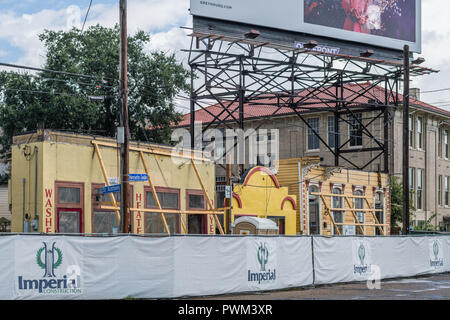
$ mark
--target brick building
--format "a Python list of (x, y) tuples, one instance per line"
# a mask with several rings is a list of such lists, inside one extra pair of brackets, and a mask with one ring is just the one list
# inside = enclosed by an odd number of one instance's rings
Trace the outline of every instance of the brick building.
[[(450, 121), (450, 112), (420, 101), (420, 90), (414, 88), (411, 93), (410, 110), (410, 186), (413, 203), (416, 209), (411, 221), (415, 227), (420, 227), (428, 220), (434, 225), (445, 229), (450, 226), (450, 148), (449, 143)], [(334, 156), (290, 108), (280, 108), (275, 116), (271, 116), (278, 107), (261, 103), (257, 105), (244, 105), (245, 129), (254, 128), (266, 129), (268, 133), (265, 138), (261, 136), (254, 141), (246, 140), (245, 157), (245, 170), (260, 161), (257, 155), (250, 159), (248, 150), (251, 144), (267, 143), (278, 138), (280, 159), (296, 158), (308, 156), (321, 156), (323, 166), (334, 166)], [(389, 174), (398, 177), (401, 183), (402, 165), (402, 107), (400, 102), (399, 108), (393, 112), (389, 125)], [(326, 105), (318, 105), (314, 110), (302, 110), (303, 117), (319, 132), (322, 139), (332, 145), (334, 137), (334, 114), (320, 110)], [(376, 147), (375, 142), (362, 132), (358, 126), (341, 121), (339, 123), (341, 141), (351, 140), (344, 149), (357, 149)], [(210, 123), (215, 116), (223, 119), (227, 114), (221, 114), (222, 108), (213, 104), (204, 110), (196, 110), (195, 122)], [(355, 153), (346, 155), (354, 164), (364, 165), (380, 152)], [(370, 95), (359, 97), (356, 103), (368, 103), (371, 98), (379, 96), (382, 102), (385, 92), (383, 88), (376, 87), (371, 90)], [(380, 118), (369, 125), (373, 136), (383, 139), (384, 121)], [(363, 170), (377, 172), (383, 166), (383, 158), (380, 157)], [(224, 180), (225, 168), (219, 164), (216, 168), (216, 180), (220, 182)], [(189, 129), (190, 114), (186, 114), (178, 127)], [(224, 145), (215, 144), (215, 152), (220, 154), (225, 149)], [(343, 95), (351, 95), (352, 85), (346, 85)], [(218, 191), (216, 201), (220, 206), (224, 195)], [(238, 109), (231, 106), (235, 117), (238, 117)], [(234, 166), (234, 175), (239, 176), (238, 166)], [(364, 124), (370, 122), (361, 115), (361, 119)], [(236, 124), (230, 121), (228, 126), (236, 128)], [(271, 155), (270, 146), (264, 151)], [(342, 160), (341, 166), (349, 167)], [(190, 144), (189, 139), (185, 139), (185, 144)], [(399, 101), (404, 98), (399, 93)], [(270, 98), (261, 98), (262, 102)]]

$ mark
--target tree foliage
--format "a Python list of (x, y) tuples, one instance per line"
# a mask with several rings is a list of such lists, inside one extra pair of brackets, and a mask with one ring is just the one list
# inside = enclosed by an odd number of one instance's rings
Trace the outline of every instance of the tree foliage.
[[(391, 226), (396, 227), (401, 225), (403, 220), (403, 185), (399, 181), (398, 177), (390, 176), (390, 183), (391, 205)], [(413, 212), (415, 209), (411, 200), (410, 202), (410, 217), (414, 216)]]
[[(44, 123), (47, 128), (114, 136), (118, 124), (120, 105), (119, 89), (120, 49), (120, 30), (117, 24), (114, 28), (107, 28), (97, 25), (90, 28), (82, 33), (76, 28), (69, 31), (46, 31), (38, 37), (47, 48), (45, 69), (96, 76), (83, 78), (45, 72), (35, 74), (11, 72), (0, 72), (0, 127), (3, 132), (0, 143), (3, 147), (3, 152), (7, 151), (12, 143), (12, 137), (23, 132), (35, 130), (38, 123)], [(150, 34), (140, 31), (128, 38), (129, 121), (132, 139), (141, 140), (148, 139), (153, 142), (162, 143), (170, 143), (171, 125), (181, 120), (181, 115), (175, 109), (174, 101), (178, 93), (189, 91), (188, 80), (189, 74), (182, 64), (177, 62), (175, 56), (161, 52), (148, 52), (146, 48), (150, 40)], [(94, 96), (103, 97), (103, 101), (88, 99)], [(149, 131), (144, 128), (154, 128)]]

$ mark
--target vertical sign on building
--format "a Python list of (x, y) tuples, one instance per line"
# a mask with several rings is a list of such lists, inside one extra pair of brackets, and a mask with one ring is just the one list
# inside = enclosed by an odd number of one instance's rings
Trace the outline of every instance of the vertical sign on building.
[(208, 215), (208, 234), (215, 234), (215, 224), (213, 215)]
[(43, 229), (45, 233), (54, 233), (54, 220), (52, 199), (53, 193), (53, 189), (46, 189), (44, 190), (45, 196), (44, 214), (43, 225)]
[[(144, 232), (144, 227), (143, 222), (144, 224), (142, 213), (139, 211), (137, 211), (134, 219), (135, 224), (134, 232), (137, 234), (143, 234)], [(142, 207), (142, 193), (136, 193), (136, 208), (138, 209)]]

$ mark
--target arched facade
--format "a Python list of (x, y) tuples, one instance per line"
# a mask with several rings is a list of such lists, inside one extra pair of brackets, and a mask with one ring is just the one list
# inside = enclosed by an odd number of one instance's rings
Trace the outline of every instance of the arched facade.
[(296, 218), (297, 200), (295, 195), (290, 195), (287, 187), (281, 187), (276, 176), (266, 167), (257, 166), (248, 171), (241, 184), (235, 185), (233, 189), (232, 208), (232, 223), (237, 218), (243, 216), (251, 216), (270, 219), (276, 222), (280, 229), (280, 234), (292, 235), (296, 235)]

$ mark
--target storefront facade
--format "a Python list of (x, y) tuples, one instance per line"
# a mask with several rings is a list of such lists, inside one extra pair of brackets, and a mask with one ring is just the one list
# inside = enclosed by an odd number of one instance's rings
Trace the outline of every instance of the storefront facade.
[(385, 236), (390, 235), (390, 192), (388, 175), (382, 173), (351, 170), (338, 167), (322, 166), (319, 157), (304, 157), (306, 158), (284, 159), (279, 161), (277, 177), (281, 184), (289, 186), (289, 193), (298, 195), (297, 220), (296, 230), (297, 234), (335, 236), (348, 235), (375, 236)]
[[(37, 216), (36, 228), (28, 231), (48, 233), (112, 233), (114, 228), (118, 226), (118, 208), (120, 204), (120, 192), (109, 194), (102, 194), (102, 187), (119, 184), (120, 168), (119, 150), (113, 139), (56, 132), (46, 130), (40, 132), (15, 137), (13, 142), (11, 167), (12, 209), (12, 232), (24, 232), (24, 221), (33, 222)], [(130, 183), (132, 222), (132, 232), (136, 234), (159, 233), (166, 233), (165, 223), (171, 234), (199, 233), (208, 234), (216, 234), (216, 220), (213, 214), (207, 214), (203, 211), (212, 212), (207, 199), (214, 199), (215, 193), (214, 164), (200, 154), (188, 152), (186, 157), (175, 157), (172, 148), (144, 143), (132, 143), (130, 151), (130, 174), (144, 174), (148, 172), (159, 201), (155, 201), (154, 193), (148, 181), (134, 182)], [(160, 209), (164, 210), (165, 224), (160, 212), (154, 212)], [(195, 169), (191, 161), (194, 156)]]

